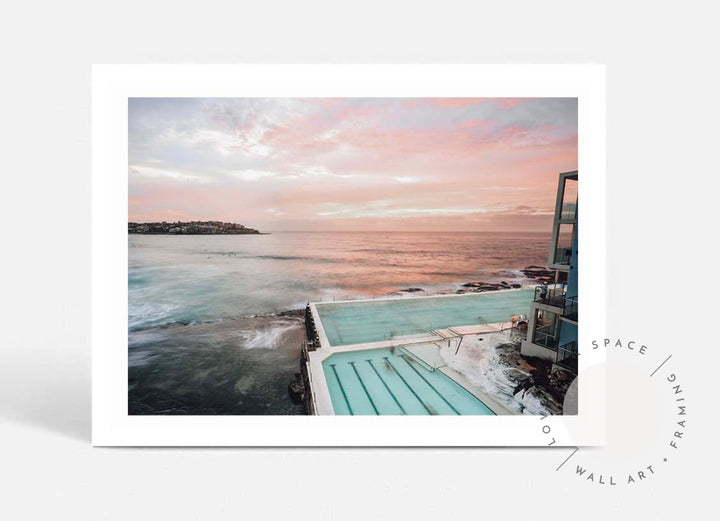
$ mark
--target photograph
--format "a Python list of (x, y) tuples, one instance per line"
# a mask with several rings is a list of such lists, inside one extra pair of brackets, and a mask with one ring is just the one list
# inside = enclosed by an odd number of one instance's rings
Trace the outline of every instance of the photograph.
[(717, 256), (717, 117), (717, 18), (710, 5), (612, 2), (362, 2), (145, 2), (56, 4), (15, 2), (4, 10), (3, 157), (2, 341), (0, 363), (0, 519), (38, 521), (328, 521), (476, 519), (547, 521), (679, 521), (716, 509), (714, 386), (720, 358), (700, 320), (716, 309), (712, 286)]
[(573, 97), (286, 97), (129, 97), (127, 101), (127, 370), (128, 415), (575, 415), (578, 409), (578, 99)]

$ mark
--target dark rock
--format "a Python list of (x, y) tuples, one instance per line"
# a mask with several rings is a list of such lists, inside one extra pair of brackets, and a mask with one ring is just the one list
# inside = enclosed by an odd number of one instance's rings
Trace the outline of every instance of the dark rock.
[(501, 289), (505, 289), (508, 287), (501, 284), (492, 283), (484, 282), (470, 282), (468, 283), (462, 284), (462, 287), (469, 288), (479, 292), (486, 291), (492, 291)]
[(574, 378), (573, 374), (558, 370), (552, 371), (553, 362), (533, 357), (527, 357), (520, 354), (520, 342), (515, 342), (497, 346), (496, 350), (502, 363), (507, 366), (504, 373), (514, 385), (513, 395), (521, 394), (534, 396), (550, 414), (562, 414), (562, 404), (568, 388)]
[(304, 402), (306, 394), (305, 386), (302, 378), (301, 373), (297, 372), (295, 375), (295, 380), (288, 385), (288, 389), (290, 396), (294, 402), (299, 404)]
[(555, 271), (542, 267), (534, 266), (530, 266), (520, 271), (528, 278), (533, 279), (540, 281), (549, 281), (554, 280), (555, 276)]
[(281, 312), (276, 315), (283, 317), (303, 318), (305, 315), (305, 309), (296, 309), (294, 310), (289, 310)]
[(409, 292), (413, 293), (418, 292), (422, 292), (425, 290), (421, 288), (411, 287), (412, 288), (408, 288), (399, 290), (401, 292)]

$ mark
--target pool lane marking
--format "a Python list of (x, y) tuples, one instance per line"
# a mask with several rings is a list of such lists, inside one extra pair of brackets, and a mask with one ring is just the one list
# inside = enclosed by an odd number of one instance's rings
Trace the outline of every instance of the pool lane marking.
[(432, 389), (457, 415), (461, 415), (460, 414), (457, 409), (436, 389), (411, 363), (410, 364), (411, 360), (405, 355), (401, 355), (402, 358), (409, 367)]
[(343, 386), (337, 372), (335, 368), (335, 364), (330, 364), (339, 386), (346, 404), (351, 415), (355, 415), (350, 404), (347, 396)]
[(355, 361), (350, 361), (349, 363), (356, 375), (365, 393), (369, 400), (374, 411), (376, 415), (379, 415), (378, 409), (375, 405), (373, 400), (368, 391), (355, 365)]
[(412, 393), (418, 400), (428, 412), (428, 414), (433, 414), (433, 412), (424, 402), (417, 394), (415, 391), (408, 383), (404, 378), (395, 368), (392, 363), (389, 359), (389, 357), (382, 357), (388, 364), (392, 369), (399, 377)]
[(374, 366), (371, 359), (366, 360), (373, 370), (385, 387), (400, 409), (404, 415), (408, 415), (406, 411), (397, 398), (391, 390), (388, 385)]

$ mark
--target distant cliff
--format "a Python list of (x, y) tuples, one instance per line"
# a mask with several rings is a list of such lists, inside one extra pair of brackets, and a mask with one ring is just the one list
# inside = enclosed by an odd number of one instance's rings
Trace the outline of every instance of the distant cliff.
[(161, 222), (138, 223), (128, 222), (128, 234), (158, 234), (181, 235), (226, 235), (249, 234), (260, 234), (258, 230), (246, 227), (239, 224), (214, 221), (168, 222)]

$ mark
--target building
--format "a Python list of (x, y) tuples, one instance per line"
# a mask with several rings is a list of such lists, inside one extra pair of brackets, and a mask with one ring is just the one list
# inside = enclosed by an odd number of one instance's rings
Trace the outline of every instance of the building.
[(578, 171), (560, 173), (556, 200), (548, 267), (556, 272), (554, 283), (537, 287), (535, 293), (529, 317), (527, 336), (521, 347), (521, 354), (552, 361), (554, 371), (557, 367), (577, 373), (578, 335), (578, 209), (577, 205), (578, 191)]

